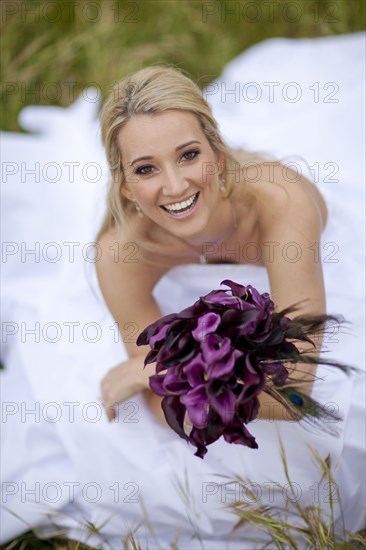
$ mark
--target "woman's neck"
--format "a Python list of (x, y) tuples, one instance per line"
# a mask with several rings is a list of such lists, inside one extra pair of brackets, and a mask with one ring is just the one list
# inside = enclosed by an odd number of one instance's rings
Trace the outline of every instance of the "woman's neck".
[(226, 240), (229, 239), (238, 227), (237, 212), (230, 199), (224, 199), (217, 211), (216, 216), (212, 216), (209, 224), (205, 230), (195, 237), (184, 238), (176, 237), (185, 244), (198, 252), (202, 250), (203, 247), (209, 243), (214, 243), (219, 245)]
[(224, 204), (226, 209), (224, 214), (221, 206), (220, 211), (220, 216), (212, 217), (210, 221), (210, 226), (196, 238), (188, 239), (180, 239), (183, 243), (192, 249), (197, 255), (201, 264), (207, 264), (208, 262), (207, 256), (212, 256), (216, 249), (233, 236), (238, 227), (237, 214), (236, 209), (229, 199), (223, 199), (225, 200)]

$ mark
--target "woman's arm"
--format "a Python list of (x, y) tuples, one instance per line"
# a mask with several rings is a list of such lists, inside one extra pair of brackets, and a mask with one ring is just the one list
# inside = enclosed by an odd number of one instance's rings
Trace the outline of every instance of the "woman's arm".
[[(144, 359), (150, 348), (149, 346), (136, 346), (137, 335), (148, 325), (160, 318), (162, 314), (152, 295), (152, 291), (156, 283), (167, 270), (162, 268), (144, 269), (141, 261), (133, 262), (124, 261), (127, 256), (123, 247), (124, 243), (120, 243), (121, 254), (116, 255), (116, 244), (117, 240), (112, 233), (103, 235), (99, 242), (102, 253), (96, 265), (96, 269), (100, 287), (106, 303), (118, 326), (121, 337), (129, 358), (110, 370), (104, 378), (101, 384), (103, 405), (110, 420), (114, 418), (114, 405), (126, 400), (136, 393), (145, 390), (145, 394), (151, 394), (148, 381), (149, 376), (155, 372), (155, 364), (147, 365), (144, 369)], [(156, 403), (149, 399), (148, 401), (153, 411), (157, 411)], [(120, 261), (115, 261), (117, 256)]]
[[(292, 184), (284, 180), (282, 167), (275, 174), (274, 180), (278, 185), (271, 183), (265, 184), (260, 191), (260, 238), (264, 261), (269, 277), (271, 297), (278, 311), (300, 301), (304, 300), (297, 311), (288, 316), (292, 318), (301, 314), (326, 314), (326, 301), (321, 259), (319, 255), (319, 247), (323, 225), (319, 209), (306, 191), (306, 180), (302, 178)], [(262, 418), (283, 419), (289, 418), (282, 406), (264, 393), (260, 397), (261, 410), (260, 414)], [(316, 374), (316, 366), (300, 364), (291, 372), (291, 377), (302, 382), (301, 388), (307, 394), (311, 394), (312, 382), (306, 383), (302, 381), (310, 379)], [(322, 335), (314, 334), (313, 339), (319, 352), (323, 342)], [(301, 351), (314, 350), (311, 345), (298, 342), (294, 342)]]

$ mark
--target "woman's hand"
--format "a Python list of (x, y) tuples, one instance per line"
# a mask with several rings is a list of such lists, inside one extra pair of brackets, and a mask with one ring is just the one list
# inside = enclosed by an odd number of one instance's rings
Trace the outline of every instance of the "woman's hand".
[(102, 402), (109, 420), (112, 421), (115, 417), (115, 405), (128, 399), (132, 396), (139, 392), (149, 388), (149, 376), (155, 373), (155, 363), (147, 365), (144, 369), (144, 355), (138, 355), (130, 358), (111, 369), (101, 381)]

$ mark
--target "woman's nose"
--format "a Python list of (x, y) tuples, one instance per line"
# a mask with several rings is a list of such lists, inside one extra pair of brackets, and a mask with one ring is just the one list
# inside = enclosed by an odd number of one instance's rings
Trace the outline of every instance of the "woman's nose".
[(170, 169), (165, 171), (162, 190), (162, 194), (165, 196), (175, 198), (184, 198), (185, 194), (189, 187), (189, 183), (184, 176), (179, 170)]

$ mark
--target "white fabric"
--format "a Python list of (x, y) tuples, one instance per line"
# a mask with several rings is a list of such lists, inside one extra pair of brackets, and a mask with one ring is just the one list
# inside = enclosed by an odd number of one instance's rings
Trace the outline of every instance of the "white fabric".
[[(6, 368), (2, 375), (2, 495), (1, 536), (3, 543), (32, 526), (46, 526), (46, 512), (59, 525), (70, 528), (70, 536), (117, 550), (128, 531), (141, 525), (136, 536), (143, 548), (168, 548), (179, 529), (179, 548), (202, 548), (195, 531), (199, 531), (203, 548), (254, 548), (250, 536), (261, 536), (248, 526), (229, 536), (235, 520), (224, 504), (245, 492), (233, 494), (220, 475), (238, 475), (257, 484), (268, 483), (262, 490), (263, 502), (284, 507), (283, 495), (271, 492), (271, 480), (288, 489), (278, 449), (277, 430), (281, 433), (289, 466), (289, 472), (302, 504), (319, 504), (327, 511), (328, 490), (307, 446), (316, 447), (323, 458), (330, 452), (333, 471), (340, 490), (346, 529), (357, 530), (365, 524), (364, 438), (365, 378), (351, 380), (323, 369), (324, 381), (318, 380), (313, 393), (325, 403), (333, 404), (344, 417), (337, 437), (314, 433), (290, 422), (257, 421), (248, 426), (260, 445), (258, 451), (219, 441), (209, 447), (204, 461), (193, 456), (194, 450), (170, 430), (158, 424), (139, 394), (120, 406), (118, 422), (108, 423), (99, 404), (99, 382), (108, 370), (127, 357), (123, 343), (116, 338), (117, 330), (98, 287), (91, 250), (86, 244), (94, 241), (104, 212), (107, 173), (96, 120), (97, 105), (89, 92), (67, 109), (51, 107), (26, 107), (20, 114), (21, 125), (32, 134), (2, 133), (2, 233), (3, 247), (2, 280), (2, 360)], [(328, 204), (329, 218), (321, 243), (328, 313), (342, 314), (351, 324), (346, 334), (336, 334), (327, 344), (328, 356), (364, 369), (364, 199), (365, 171), (363, 157), (365, 146), (364, 110), (365, 34), (358, 34), (299, 40), (276, 38), (259, 43), (229, 63), (218, 81), (204, 92), (230, 145), (270, 151), (278, 156), (300, 155), (319, 170), (318, 185)], [(257, 287), (261, 292), (270, 291), (267, 273), (261, 266), (187, 265), (172, 269), (155, 287), (154, 294), (164, 314), (182, 309), (227, 278)], [(189, 484), (190, 503), (185, 504), (176, 480), (185, 485), (185, 475)], [(297, 102), (286, 101), (298, 88), (285, 85), (297, 82), (303, 94)], [(87, 521), (101, 528), (101, 535), (88, 538)], [(336, 502), (334, 511), (338, 530), (342, 526), (340, 508)], [(335, 165), (339, 166), (334, 182), (324, 181)], [(151, 533), (144, 518), (142, 502), (156, 534)], [(273, 102), (268, 95), (269, 82), (275, 82)], [(259, 88), (263, 96), (256, 102), (250, 101)], [(239, 87), (240, 98), (226, 93)], [(319, 103), (313, 94), (319, 82)], [(36, 249), (36, 255), (25, 254), (27, 249)], [(24, 173), (34, 167), (36, 175)], [(33, 328), (37, 335), (26, 333)]]

